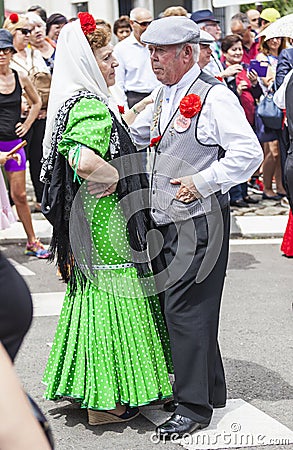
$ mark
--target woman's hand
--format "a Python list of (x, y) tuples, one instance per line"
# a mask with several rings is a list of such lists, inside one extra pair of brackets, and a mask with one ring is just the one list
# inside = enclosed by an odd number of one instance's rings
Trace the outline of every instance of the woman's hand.
[(248, 77), (251, 82), (252, 86), (255, 87), (258, 82), (258, 75), (256, 71), (255, 70), (252, 70), (248, 71)]
[(30, 127), (28, 125), (27, 127), (26, 121), (23, 123), (19, 122), (16, 124), (15, 131), (17, 136), (21, 138), (25, 136), (27, 133)]
[(5, 152), (0, 152), (0, 165), (4, 165), (8, 160), (14, 159), (17, 163), (19, 166), (21, 162), (21, 155), (17, 153), (10, 155)]
[(245, 89), (246, 91), (248, 87), (248, 83), (245, 80), (241, 80), (238, 85), (237, 88), (237, 92), (240, 97)]
[(224, 70), (224, 71), (220, 73), (220, 77), (221, 76), (225, 78), (226, 78), (237, 75), (239, 73), (243, 70), (243, 68), (241, 64), (234, 64), (229, 66)]

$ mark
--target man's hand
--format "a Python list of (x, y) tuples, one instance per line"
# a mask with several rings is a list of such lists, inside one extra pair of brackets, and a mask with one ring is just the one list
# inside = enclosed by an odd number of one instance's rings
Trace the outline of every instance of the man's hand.
[(176, 185), (176, 184), (181, 186), (180, 187), (176, 195), (176, 199), (185, 203), (189, 203), (201, 197), (200, 193), (197, 190), (193, 182), (193, 180), (192, 176), (186, 176), (179, 178), (170, 180), (170, 183)]

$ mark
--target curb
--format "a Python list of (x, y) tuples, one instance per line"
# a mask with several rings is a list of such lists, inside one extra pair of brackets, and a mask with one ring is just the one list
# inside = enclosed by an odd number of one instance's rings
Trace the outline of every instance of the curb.
[[(231, 216), (231, 229), (230, 238), (234, 240), (241, 239), (256, 239), (279, 238), (283, 237), (286, 227), (288, 219), (288, 215), (266, 216), (254, 216)], [(0, 245), (19, 244), (24, 244), (28, 241), (22, 225), (20, 222), (16, 222), (9, 228), (5, 230), (0, 230)], [(43, 218), (41, 214), (33, 214), (33, 226), (37, 237), (40, 238), (43, 243), (48, 244), (50, 243), (52, 232), (52, 227), (48, 221)]]

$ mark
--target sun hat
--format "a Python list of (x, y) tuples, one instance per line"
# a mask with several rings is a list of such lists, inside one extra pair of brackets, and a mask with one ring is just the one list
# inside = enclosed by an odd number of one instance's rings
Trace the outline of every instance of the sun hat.
[(274, 22), (281, 17), (280, 13), (274, 8), (267, 8), (263, 10), (260, 15), (260, 18), (266, 21), (271, 23)]
[(11, 48), (16, 54), (16, 51), (13, 45), (13, 37), (11, 33), (7, 30), (2, 28), (0, 30), (0, 49), (9, 48)]
[(154, 20), (142, 34), (141, 37), (141, 41), (146, 44), (159, 45), (171, 45), (185, 43), (199, 43), (199, 39), (200, 31), (198, 25), (185, 16), (170, 16)]
[(200, 10), (196, 11), (191, 14), (190, 19), (197, 23), (203, 22), (210, 21), (214, 22), (219, 23), (220, 21), (216, 19), (213, 13), (213, 12), (208, 9), (203, 9), (205, 10)]

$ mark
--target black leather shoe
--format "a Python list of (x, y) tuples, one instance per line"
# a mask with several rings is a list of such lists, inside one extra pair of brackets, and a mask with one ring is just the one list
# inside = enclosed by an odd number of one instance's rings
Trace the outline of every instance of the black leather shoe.
[(170, 419), (169, 419), (161, 425), (156, 428), (156, 432), (160, 439), (164, 440), (171, 439), (171, 437), (177, 438), (181, 438), (185, 434), (194, 432), (206, 428), (209, 424), (201, 423), (197, 422), (187, 417), (177, 414), (173, 414)]
[[(168, 400), (170, 401), (166, 401), (163, 406), (164, 411), (169, 412), (175, 412), (176, 409), (178, 405), (179, 404), (174, 402), (176, 401), (172, 400)], [(219, 408), (224, 408), (226, 405), (226, 403), (217, 403), (212, 405), (214, 409)]]

